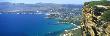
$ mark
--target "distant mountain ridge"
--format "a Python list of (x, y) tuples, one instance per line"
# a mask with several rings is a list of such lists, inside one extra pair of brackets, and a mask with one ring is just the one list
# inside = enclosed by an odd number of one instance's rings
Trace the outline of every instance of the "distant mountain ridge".
[(29, 10), (33, 11), (40, 10), (46, 11), (52, 9), (56, 10), (61, 9), (69, 9), (78, 8), (82, 8), (82, 5), (78, 5), (70, 4), (60, 4), (48, 3), (42, 3), (30, 4), (20, 3), (16, 3), (4, 2), (0, 2), (0, 11), (7, 10), (28, 10), (29, 12)]

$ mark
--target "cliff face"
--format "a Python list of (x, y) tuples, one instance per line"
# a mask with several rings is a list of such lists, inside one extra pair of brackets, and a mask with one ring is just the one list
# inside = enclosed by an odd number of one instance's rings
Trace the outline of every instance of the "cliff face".
[[(85, 2), (82, 12), (83, 10), (83, 16), (82, 20), (83, 18), (81, 25), (83, 31), (82, 32), (82, 36), (110, 36), (110, 22), (109, 21), (105, 21), (102, 19), (103, 15), (104, 13), (105, 15), (105, 11), (110, 10), (110, 5), (105, 5), (97, 4), (93, 5), (93, 1), (91, 4), (91, 2), (87, 2), (86, 4)], [(107, 17), (110, 17), (110, 13), (109, 16)], [(92, 7), (91, 5), (92, 3)], [(97, 3), (98, 3), (98, 2), (97, 1)], [(105, 3), (104, 2), (104, 4), (105, 4)], [(110, 3), (109, 2), (109, 4), (110, 4)]]

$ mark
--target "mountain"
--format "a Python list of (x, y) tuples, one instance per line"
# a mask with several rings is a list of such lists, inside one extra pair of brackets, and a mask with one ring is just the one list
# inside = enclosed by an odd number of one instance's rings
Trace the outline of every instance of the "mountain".
[(60, 4), (48, 3), (42, 3), (30, 4), (20, 3), (16, 3), (4, 2), (0, 2), (0, 11), (10, 11), (14, 10), (27, 11), (37, 11), (35, 10), (44, 11), (55, 10), (56, 11), (60, 9), (71, 9), (78, 8), (82, 8), (82, 5), (78, 5), (70, 4)]

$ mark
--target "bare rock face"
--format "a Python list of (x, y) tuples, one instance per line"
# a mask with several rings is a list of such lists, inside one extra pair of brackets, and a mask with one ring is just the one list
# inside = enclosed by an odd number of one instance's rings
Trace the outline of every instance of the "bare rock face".
[[(83, 10), (83, 16), (81, 26), (82, 28), (80, 29), (84, 30), (82, 32), (82, 36), (110, 36), (110, 22), (109, 21), (107, 22), (108, 21), (103, 21), (101, 18), (104, 13), (106, 10), (110, 10), (109, 6), (110, 8), (110, 5), (105, 5), (97, 4), (93, 6), (88, 5), (92, 3), (87, 2), (89, 3), (85, 4), (84, 5), (82, 12)], [(110, 3), (109, 2), (109, 4), (110, 4)]]

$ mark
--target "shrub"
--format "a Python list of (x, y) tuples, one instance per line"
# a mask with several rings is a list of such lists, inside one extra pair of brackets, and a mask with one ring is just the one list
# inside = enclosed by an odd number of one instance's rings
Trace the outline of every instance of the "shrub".
[(109, 22), (110, 20), (110, 10), (106, 11), (105, 11), (102, 16), (101, 19), (107, 22)]

